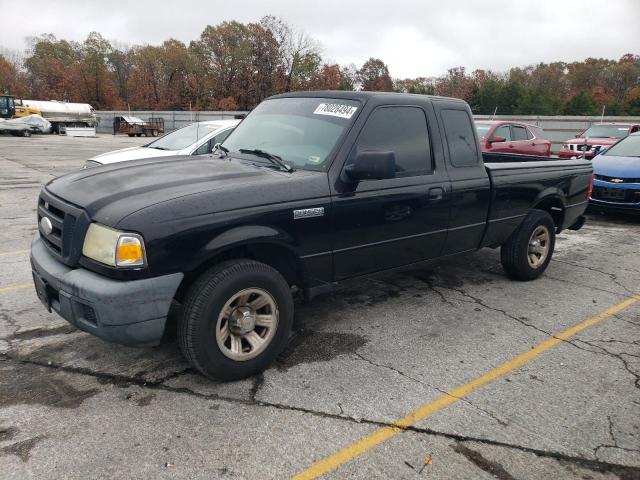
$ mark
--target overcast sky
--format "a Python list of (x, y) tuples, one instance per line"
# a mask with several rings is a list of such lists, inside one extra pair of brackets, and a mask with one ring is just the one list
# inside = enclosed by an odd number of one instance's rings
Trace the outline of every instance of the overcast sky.
[(257, 21), (265, 14), (277, 15), (321, 42), (324, 58), (343, 64), (355, 63), (358, 67), (369, 57), (379, 57), (389, 65), (391, 75), (396, 78), (442, 75), (449, 67), (463, 65), (470, 69), (481, 68), (500, 70), (542, 62), (583, 60), (588, 57), (618, 58), (626, 53), (640, 54), (640, 0), (484, 0), (480, 1), (372, 0), (230, 0), (224, 1), (190, 0), (140, 0), (116, 1), (65, 0), (60, 2), (33, 0), (22, 1), (0, 0), (3, 21), (0, 30), (0, 47), (21, 51), (25, 46), (25, 37), (47, 33), (71, 40), (83, 40), (90, 31), (97, 31), (110, 40), (128, 44), (156, 44), (170, 37), (187, 42), (198, 38), (205, 26), (228, 20), (247, 22)]

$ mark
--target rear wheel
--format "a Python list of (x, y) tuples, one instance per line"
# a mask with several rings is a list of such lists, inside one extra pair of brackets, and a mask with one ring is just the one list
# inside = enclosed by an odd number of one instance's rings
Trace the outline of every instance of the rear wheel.
[(510, 277), (520, 280), (532, 280), (539, 277), (546, 269), (552, 257), (555, 244), (555, 224), (549, 213), (541, 210), (532, 210), (518, 228), (501, 248), (501, 260), (504, 270)]
[(142, 133), (136, 133), (136, 135), (135, 133), (136, 137), (141, 137), (142, 135)]
[(134, 137), (135, 134), (131, 133), (128, 133), (129, 138), (130, 137)]
[(153, 137), (157, 137), (158, 135), (158, 131), (154, 129), (153, 131), (152, 129), (152, 133), (151, 131)]
[(286, 344), (293, 322), (293, 301), (289, 286), (283, 277), (273, 267), (251, 260), (235, 260), (221, 263), (204, 274), (193, 284), (186, 296), (183, 313), (178, 326), (178, 338), (181, 350), (189, 362), (207, 377), (227, 380), (236, 380), (255, 374), (267, 368)]

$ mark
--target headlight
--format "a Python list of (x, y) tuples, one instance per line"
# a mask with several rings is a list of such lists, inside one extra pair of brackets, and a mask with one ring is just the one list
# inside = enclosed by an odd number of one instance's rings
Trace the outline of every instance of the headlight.
[(82, 251), (83, 255), (94, 260), (107, 265), (118, 267), (140, 267), (146, 264), (144, 244), (142, 237), (138, 234), (122, 232), (93, 222), (89, 227), (85, 237)]

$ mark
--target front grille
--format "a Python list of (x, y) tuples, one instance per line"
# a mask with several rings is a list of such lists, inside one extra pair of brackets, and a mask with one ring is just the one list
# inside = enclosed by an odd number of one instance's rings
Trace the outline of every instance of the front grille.
[(591, 197), (594, 199), (599, 200), (616, 203), (640, 203), (640, 189), (631, 189), (613, 188), (594, 186)]
[(596, 174), (595, 179), (611, 183), (640, 183), (640, 178), (631, 178), (615, 177), (607, 176)]
[(88, 225), (88, 220), (83, 211), (74, 206), (68, 204), (50, 194), (43, 188), (38, 201), (37, 217), (39, 233), (43, 241), (53, 255), (67, 265), (74, 266), (78, 260), (80, 255), (81, 243), (84, 235), (84, 231)]

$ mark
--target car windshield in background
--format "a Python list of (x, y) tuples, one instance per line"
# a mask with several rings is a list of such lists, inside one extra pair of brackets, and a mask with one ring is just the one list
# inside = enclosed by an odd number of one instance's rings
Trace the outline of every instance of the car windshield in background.
[(587, 138), (591, 137), (594, 138), (621, 138), (627, 135), (629, 130), (629, 126), (617, 125), (594, 125), (585, 131), (582, 135), (582, 137)]
[(221, 127), (217, 125), (196, 124), (196, 123), (180, 129), (168, 134), (146, 146), (150, 148), (173, 151), (181, 150), (194, 144), (199, 140)]
[(619, 142), (609, 148), (603, 155), (609, 156), (613, 156), (640, 157), (640, 135), (632, 135), (625, 138)]
[(257, 149), (281, 157), (284, 162), (297, 168), (316, 170), (327, 169), (327, 159), (340, 137), (355, 118), (355, 114), (360, 107), (360, 103), (353, 100), (321, 98), (280, 98), (265, 101), (255, 108), (227, 139), (224, 145), (232, 152)]
[(491, 129), (493, 125), (487, 124), (475, 123), (475, 128), (476, 126), (477, 133), (480, 138), (486, 137), (488, 133)]

